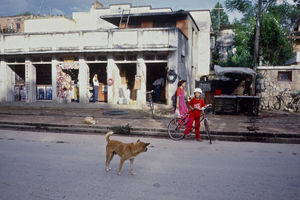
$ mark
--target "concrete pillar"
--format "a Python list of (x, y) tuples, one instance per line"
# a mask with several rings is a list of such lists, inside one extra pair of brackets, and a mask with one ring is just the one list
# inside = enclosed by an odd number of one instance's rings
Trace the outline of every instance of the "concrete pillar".
[(137, 90), (137, 104), (143, 106), (141, 105), (146, 105), (146, 88), (147, 74), (147, 70), (145, 62), (142, 54), (138, 54), (137, 59), (138, 62), (137, 67), (137, 75), (140, 75), (141, 77), (141, 89), (139, 90)]
[(86, 60), (82, 57), (80, 57), (79, 60), (79, 102), (82, 103), (89, 103), (89, 67), (85, 61)]
[(167, 86), (166, 84), (168, 94), (167, 95), (167, 103), (168, 105), (172, 105), (172, 99), (171, 99), (174, 93), (176, 92), (177, 88), (177, 82), (178, 84), (180, 73), (181, 75), (180, 71), (179, 67), (180, 67), (179, 61), (178, 50), (172, 52), (170, 52), (168, 58), (168, 70), (173, 69), (175, 70), (178, 76), (176, 81), (173, 83), (169, 83), (167, 80)]
[[(115, 65), (112, 55), (108, 55), (107, 62), (108, 60), (107, 65), (107, 80), (111, 79), (114, 80), (114, 75), (113, 70), (114, 72)], [(109, 86), (108, 84), (107, 89), (107, 94), (108, 104), (113, 104), (114, 102), (114, 90), (113, 92), (114, 85)]]
[(7, 69), (8, 67), (5, 61), (4, 60), (0, 60), (0, 75), (1, 73), (0, 80), (0, 102), (5, 102), (7, 101), (8, 91), (8, 87), (10, 84), (8, 82), (9, 77), (8, 76)]
[(29, 103), (35, 102), (36, 100), (36, 68), (29, 59), (26, 58), (25, 63), (25, 83), (27, 94), (26, 102)]
[(59, 102), (59, 100), (57, 96), (57, 68), (58, 62), (55, 55), (54, 57), (53, 55), (52, 60), (51, 68), (52, 72), (52, 101), (55, 102)]

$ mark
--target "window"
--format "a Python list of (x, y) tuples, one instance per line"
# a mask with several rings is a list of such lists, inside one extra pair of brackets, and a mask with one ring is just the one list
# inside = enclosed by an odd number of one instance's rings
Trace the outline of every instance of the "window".
[(181, 62), (184, 63), (185, 61), (185, 56), (183, 55), (181, 55)]
[(281, 71), (279, 72), (278, 73), (278, 81), (292, 81), (292, 71)]
[(16, 24), (17, 30), (18, 31), (19, 31), (21, 27), (20, 28), (20, 23), (18, 23)]

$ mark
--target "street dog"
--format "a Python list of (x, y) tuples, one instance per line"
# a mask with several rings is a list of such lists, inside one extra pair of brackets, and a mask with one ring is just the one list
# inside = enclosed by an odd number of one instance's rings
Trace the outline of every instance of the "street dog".
[(114, 155), (116, 154), (120, 156), (120, 164), (118, 172), (118, 175), (122, 174), (121, 173), (122, 167), (124, 162), (129, 159), (130, 161), (130, 171), (132, 175), (136, 175), (135, 174), (133, 167), (134, 158), (141, 153), (147, 151), (147, 146), (151, 143), (145, 143), (139, 140), (136, 141), (138, 142), (129, 143), (125, 143), (115, 140), (110, 140), (110, 136), (114, 133), (112, 132), (108, 132), (105, 136), (107, 142), (106, 149), (106, 164), (105, 162), (107, 172), (111, 170), (109, 166), (111, 161), (112, 160)]

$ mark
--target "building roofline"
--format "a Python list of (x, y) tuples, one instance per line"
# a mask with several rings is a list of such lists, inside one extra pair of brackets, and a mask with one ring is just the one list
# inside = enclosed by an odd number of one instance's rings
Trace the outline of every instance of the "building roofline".
[[(151, 16), (168, 15), (179, 15), (181, 14), (189, 16), (191, 18), (197, 29), (199, 32), (199, 28), (194, 19), (190, 13), (189, 11), (181, 10), (177, 11), (163, 12), (151, 12), (139, 13), (125, 14), (122, 16), (127, 16), (129, 15), (131, 17), (136, 17)], [(112, 15), (106, 15), (100, 16), (100, 18), (106, 20), (104, 19), (113, 18), (119, 18), (123, 15), (121, 14), (116, 14)]]

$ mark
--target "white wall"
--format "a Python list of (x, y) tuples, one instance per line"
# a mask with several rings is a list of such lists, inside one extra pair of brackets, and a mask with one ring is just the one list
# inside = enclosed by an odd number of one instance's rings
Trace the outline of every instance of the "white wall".
[(210, 11), (200, 10), (202, 11), (190, 11), (190, 13), (194, 19), (200, 30), (199, 29), (198, 38), (198, 50), (197, 55), (194, 56), (198, 58), (198, 65), (196, 71), (196, 79), (199, 79), (201, 76), (209, 74), (210, 62), (211, 58), (210, 47), (210, 36), (211, 22)]
[(52, 16), (29, 19), (24, 21), (24, 32), (28, 33), (31, 32), (63, 32), (83, 30), (89, 30), (106, 29), (117, 28), (116, 26), (100, 18), (102, 17), (100, 16), (121, 14), (123, 9), (130, 10), (130, 14), (138, 13), (155, 12), (168, 12), (173, 11), (169, 8), (153, 9), (149, 6), (137, 7), (130, 7), (130, 4), (122, 4), (118, 5), (112, 5), (108, 8), (104, 8), (98, 9), (91, 8), (90, 11), (84, 12), (72, 12), (72, 18), (68, 18), (64, 16)]
[(38, 18), (28, 19), (24, 21), (24, 31), (25, 33), (32, 32), (66, 32), (70, 31), (75, 30), (75, 25), (76, 25), (75, 21), (69, 18), (62, 16), (56, 16), (52, 17), (44, 17)]
[(27, 33), (15, 35), (16, 34), (0, 35), (0, 53), (11, 52), (20, 52), (24, 53), (26, 52), (31, 53), (35, 51), (40, 52), (56, 52), (64, 49), (69, 50), (81, 50), (83, 51), (89, 49), (103, 49), (104, 51), (110, 49), (115, 49), (119, 51), (126, 51), (126, 48), (150, 48), (160, 50), (163, 48), (169, 48), (171, 45), (175, 47), (172, 40), (175, 28), (156, 28), (152, 29), (116, 29), (108, 31), (96, 31), (56, 33)]

